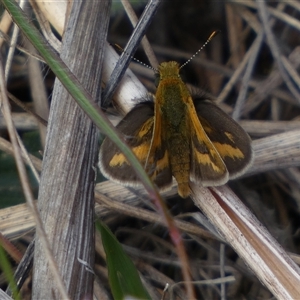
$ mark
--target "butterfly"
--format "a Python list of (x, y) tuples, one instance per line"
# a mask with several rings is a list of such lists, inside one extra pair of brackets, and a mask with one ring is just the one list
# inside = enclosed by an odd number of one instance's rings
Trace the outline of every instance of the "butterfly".
[[(125, 140), (145, 169), (147, 173), (159, 189), (166, 189), (171, 186), (173, 176), (178, 183), (178, 193), (183, 199), (191, 194), (189, 183), (193, 182), (202, 186), (217, 186), (224, 185), (227, 181), (243, 174), (251, 164), (253, 155), (250, 138), (240, 125), (224, 112), (212, 101), (203, 97), (199, 99), (193, 98), (186, 85), (180, 77), (180, 65), (174, 61), (160, 63), (158, 70), (159, 83), (155, 94), (155, 100), (138, 103), (120, 122), (116, 127), (123, 135)], [(132, 167), (124, 155), (109, 138), (105, 138), (101, 146), (99, 156), (99, 167), (104, 176), (126, 186), (135, 187), (141, 185), (140, 181)]]

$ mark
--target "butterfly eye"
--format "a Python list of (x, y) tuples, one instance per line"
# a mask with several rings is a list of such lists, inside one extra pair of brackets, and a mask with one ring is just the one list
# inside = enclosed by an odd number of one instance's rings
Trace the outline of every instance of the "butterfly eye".
[(160, 74), (159, 73), (155, 73), (154, 83), (156, 87), (158, 87), (160, 80)]

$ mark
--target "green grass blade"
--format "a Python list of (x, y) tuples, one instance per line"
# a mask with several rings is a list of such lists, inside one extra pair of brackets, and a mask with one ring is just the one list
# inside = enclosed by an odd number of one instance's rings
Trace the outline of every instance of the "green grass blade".
[(96, 224), (97, 229), (101, 232), (102, 241), (106, 254), (106, 258), (110, 284), (112, 293), (116, 300), (123, 299), (126, 297), (133, 297), (136, 299), (151, 299), (148, 293), (144, 287), (142, 283), (138, 273), (134, 265), (130, 259), (124, 251), (122, 247), (115, 237), (111, 232), (106, 225), (98, 221)]
[(16, 281), (15, 283), (14, 277), (10, 263), (6, 254), (1, 244), (0, 245), (0, 270), (1, 268), (3, 272), (9, 285), (12, 292), (13, 298), (13, 299), (20, 300), (21, 300), (19, 292), (17, 288)]

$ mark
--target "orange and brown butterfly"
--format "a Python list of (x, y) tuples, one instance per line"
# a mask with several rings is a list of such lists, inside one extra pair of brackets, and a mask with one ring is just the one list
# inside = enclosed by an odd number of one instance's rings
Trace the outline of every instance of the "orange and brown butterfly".
[[(123, 135), (125, 140), (145, 169), (149, 176), (159, 189), (165, 189), (171, 186), (173, 176), (177, 182), (179, 195), (184, 198), (190, 196), (190, 181), (203, 186), (218, 186), (223, 185), (229, 180), (242, 175), (251, 164), (252, 156), (251, 140), (246, 132), (234, 120), (208, 99), (194, 99), (179, 74), (181, 68), (177, 62), (171, 61), (161, 63), (158, 68), (159, 83), (156, 92), (154, 101), (147, 101), (139, 103), (126, 115), (116, 127)], [(124, 185), (134, 187), (141, 185), (140, 181), (124, 155), (110, 139), (106, 138), (101, 147), (99, 157), (99, 167), (104, 176)]]

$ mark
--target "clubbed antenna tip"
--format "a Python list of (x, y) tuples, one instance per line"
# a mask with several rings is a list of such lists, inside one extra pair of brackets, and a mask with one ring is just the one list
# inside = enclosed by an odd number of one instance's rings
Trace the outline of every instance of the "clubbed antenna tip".
[(217, 30), (215, 31), (213, 31), (206, 41), (201, 47), (201, 48), (197, 50), (195, 54), (191, 56), (191, 58), (187, 60), (184, 64), (181, 65), (180, 69), (181, 69), (185, 66), (193, 59), (194, 59), (194, 57), (200, 53), (202, 49), (204, 49), (207, 44), (221, 31)]

